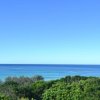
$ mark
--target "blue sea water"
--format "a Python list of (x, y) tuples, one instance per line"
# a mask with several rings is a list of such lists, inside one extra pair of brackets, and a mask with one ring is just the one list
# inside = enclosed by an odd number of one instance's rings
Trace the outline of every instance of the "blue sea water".
[(66, 75), (71, 75), (71, 76), (75, 75), (88, 76), (95, 76), (100, 77), (100, 65), (37, 65), (33, 64), (35, 65), (29, 64), (31, 65), (20, 64), (16, 65), (18, 64), (1, 64), (0, 67), (0, 79), (2, 79), (2, 80), (9, 76), (28, 76), (30, 77), (35, 75), (39, 75), (43, 76), (45, 80), (57, 79), (63, 77), (68, 76)]

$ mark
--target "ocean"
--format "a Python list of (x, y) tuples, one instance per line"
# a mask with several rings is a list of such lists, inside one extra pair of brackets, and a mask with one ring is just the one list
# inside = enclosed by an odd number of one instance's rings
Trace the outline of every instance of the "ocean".
[(51, 65), (47, 64), (49, 65), (39, 64), (40, 65), (36, 64), (1, 64), (0, 67), (0, 79), (3, 80), (7, 77), (10, 76), (18, 76), (16, 77), (22, 76), (26, 76), (31, 77), (35, 75), (39, 75), (43, 76), (45, 80), (49, 80), (58, 79), (62, 77), (64, 77), (68, 75), (75, 76), (73, 75), (88, 76), (95, 76), (100, 77), (100, 65)]

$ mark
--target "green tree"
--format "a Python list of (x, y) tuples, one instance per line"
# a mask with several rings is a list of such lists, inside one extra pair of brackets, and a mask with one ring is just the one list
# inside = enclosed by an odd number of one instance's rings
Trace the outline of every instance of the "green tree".
[(38, 100), (42, 100), (42, 95), (46, 88), (46, 84), (47, 85), (45, 81), (38, 81), (32, 84), (32, 94), (34, 99)]

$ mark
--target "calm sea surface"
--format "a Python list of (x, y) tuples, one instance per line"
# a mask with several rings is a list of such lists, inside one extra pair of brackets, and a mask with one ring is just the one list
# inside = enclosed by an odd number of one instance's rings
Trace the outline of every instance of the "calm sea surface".
[(59, 78), (69, 75), (74, 75), (89, 76), (99, 76), (100, 78), (100, 65), (13, 65), (7, 64), (9, 65), (0, 65), (0, 79), (4, 79), (9, 76), (28, 76), (30, 77), (36, 75), (42, 75), (45, 79), (46, 80), (56, 79)]

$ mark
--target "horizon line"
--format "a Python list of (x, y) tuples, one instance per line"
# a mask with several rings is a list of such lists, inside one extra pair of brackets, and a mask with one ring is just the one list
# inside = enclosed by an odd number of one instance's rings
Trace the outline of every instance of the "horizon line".
[(1, 63), (0, 65), (100, 65), (100, 64), (30, 64), (26, 63), (28, 64), (20, 63), (22, 64), (18, 63), (13, 63), (15, 64), (11, 63), (8, 63), (4, 64), (6, 63)]

